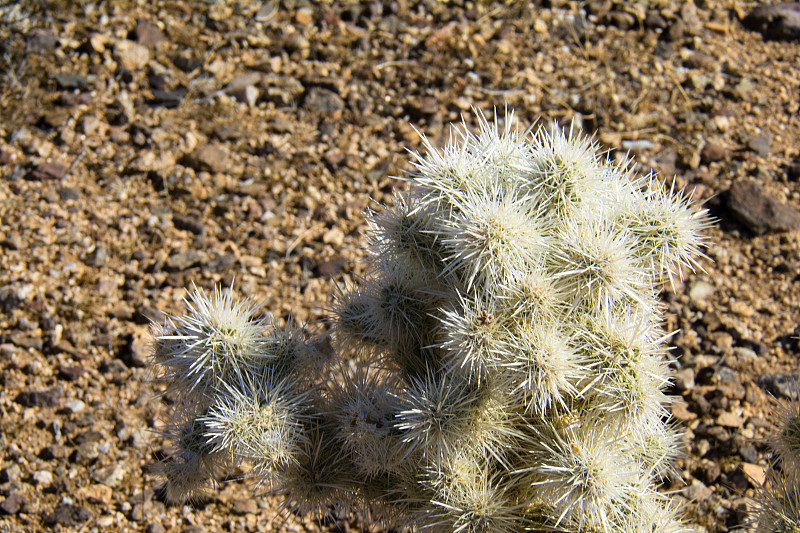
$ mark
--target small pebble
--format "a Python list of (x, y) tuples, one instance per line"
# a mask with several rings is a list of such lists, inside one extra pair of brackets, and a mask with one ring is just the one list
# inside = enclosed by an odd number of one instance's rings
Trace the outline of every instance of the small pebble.
[(33, 473), (32, 477), (36, 484), (40, 486), (47, 487), (51, 485), (53, 480), (53, 475), (51, 472), (44, 470)]
[(714, 286), (704, 281), (696, 281), (691, 287), (689, 293), (689, 297), (694, 301), (701, 301), (706, 300), (711, 297), (714, 293)]
[(147, 47), (154, 47), (161, 43), (164, 39), (164, 33), (156, 25), (146, 21), (139, 20), (134, 31), (137, 44)]
[(33, 179), (42, 180), (57, 180), (62, 178), (65, 174), (67, 170), (67, 166), (57, 162), (46, 162), (38, 165), (33, 169), (29, 176)]
[(12, 464), (0, 470), (0, 483), (5, 483), (17, 481), (21, 478), (21, 471), (19, 465), (15, 464)]
[(770, 150), (771, 143), (770, 136), (762, 133), (754, 136), (750, 138), (747, 142), (747, 146), (752, 150), (758, 154), (763, 157), (769, 154)]
[(227, 152), (221, 148), (215, 145), (204, 144), (199, 146), (186, 157), (186, 161), (188, 165), (198, 171), (203, 170), (207, 170), (213, 172), (223, 172), (228, 168), (229, 162)]
[(35, 28), (28, 31), (25, 36), (30, 52), (44, 52), (52, 50), (55, 48), (58, 42), (58, 37), (50, 31), (42, 28)]
[(150, 53), (148, 48), (130, 40), (120, 40), (116, 45), (114, 49), (114, 56), (123, 68), (131, 70), (138, 70), (144, 68), (150, 59)]
[(73, 414), (81, 412), (86, 408), (85, 403), (80, 400), (76, 399), (74, 400), (70, 400), (64, 403), (64, 407)]
[(713, 142), (710, 142), (705, 144), (701, 152), (701, 161), (708, 163), (720, 161), (727, 159), (728, 155), (728, 151), (723, 147)]
[(17, 492), (13, 492), (7, 496), (0, 505), (0, 509), (4, 513), (8, 515), (14, 515), (18, 513), (25, 502), (25, 497), (21, 494)]

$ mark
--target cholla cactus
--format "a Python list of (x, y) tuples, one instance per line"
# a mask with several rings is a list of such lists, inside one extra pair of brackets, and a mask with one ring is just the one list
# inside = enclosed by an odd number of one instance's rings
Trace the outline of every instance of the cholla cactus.
[(791, 402), (779, 406), (777, 412), (778, 428), (768, 443), (771, 450), (771, 459), (765, 477), (765, 484), (759, 489), (757, 521), (759, 533), (800, 533), (800, 412), (796, 403)]
[(166, 393), (174, 396), (173, 421), (161, 432), (174, 443), (176, 448), (160, 468), (166, 483), (166, 496), (173, 501), (196, 499), (214, 484), (217, 477), (243, 461), (248, 462), (261, 475), (259, 482), (267, 482), (276, 470), (298, 464), (298, 458), (309, 445), (308, 431), (315, 413), (311, 408), (320, 379), (319, 353), (306, 340), (305, 331), (290, 325), (280, 329), (269, 317), (256, 315), (258, 308), (248, 301), (235, 301), (231, 292), (216, 288), (210, 297), (201, 289), (195, 288), (186, 299), (188, 314), (181, 317), (168, 316), (164, 324), (153, 324), (154, 348), (152, 367), (157, 378), (167, 383)]
[(516, 132), (508, 115), (503, 128), (479, 115), (480, 131), (458, 130), (442, 151), (425, 141), (426, 155), (417, 155), (407, 194), (398, 195), (393, 206), (369, 214), (370, 269), (359, 285), (340, 290), (332, 309), (333, 342), (339, 365), (326, 365), (318, 382), (303, 373), (302, 364), (319, 368), (320, 356), (293, 330), (281, 330), (254, 317), (254, 309), (219, 292), (210, 300), (197, 290), (190, 298), (190, 315), (156, 328), (156, 364), (179, 396), (179, 410), (201, 427), (203, 438), (190, 453), (253, 464), (257, 480), (284, 494), (287, 505), (302, 511), (327, 512), (364, 505), (414, 529), (441, 532), (510, 532), (537, 530), (617, 533), (685, 531), (667, 497), (654, 490), (655, 480), (669, 473), (679, 434), (666, 420), (668, 370), (657, 293), (662, 282), (695, 267), (709, 218), (673, 189), (666, 189), (655, 177), (637, 178), (627, 164), (617, 165), (598, 155), (596, 146), (572, 131)]

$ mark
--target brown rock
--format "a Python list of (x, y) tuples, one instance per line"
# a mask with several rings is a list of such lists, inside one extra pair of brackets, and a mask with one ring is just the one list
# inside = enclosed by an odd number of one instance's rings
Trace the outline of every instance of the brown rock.
[(325, 278), (330, 278), (338, 274), (343, 268), (347, 261), (344, 257), (336, 257), (331, 259), (322, 261), (318, 263), (315, 269), (315, 275)]
[(188, 231), (196, 235), (202, 235), (206, 230), (201, 217), (195, 216), (173, 215), (173, 224), (179, 229)]
[(73, 527), (90, 519), (92, 515), (90, 511), (86, 508), (69, 504), (60, 504), (50, 513), (45, 516), (43, 520), (44, 525), (51, 528), (56, 526), (67, 527)]
[(788, 179), (792, 181), (800, 181), (800, 159), (796, 159), (790, 163), (786, 168), (786, 174)]
[(344, 241), (345, 236), (341, 229), (334, 227), (328, 231), (324, 234), (322, 239), (325, 244), (329, 244), (337, 247), (341, 247)]
[(713, 490), (708, 487), (698, 479), (694, 479), (690, 485), (685, 490), (685, 496), (691, 500), (700, 502), (709, 498), (713, 494)]
[(31, 477), (36, 485), (41, 488), (45, 488), (50, 487), (53, 483), (54, 478), (53, 473), (47, 470), (41, 470), (33, 473)]
[(167, 270), (176, 271), (181, 271), (197, 265), (205, 260), (205, 255), (195, 250), (186, 250), (186, 251), (175, 254), (169, 257), (166, 262)]
[(765, 468), (760, 465), (748, 463), (741, 463), (741, 469), (745, 476), (754, 483), (755, 486), (763, 486), (765, 479)]
[(147, 47), (155, 47), (164, 40), (164, 34), (157, 26), (149, 22), (143, 20), (139, 20), (134, 31), (136, 42), (140, 45)]
[(0, 470), (0, 483), (5, 483), (17, 481), (21, 478), (21, 470), (18, 464), (12, 464)]
[(254, 86), (258, 84), (262, 81), (263, 75), (258, 72), (246, 72), (233, 77), (224, 89), (227, 92), (233, 91), (238, 89), (242, 89), (249, 86)]
[(795, 399), (800, 398), (800, 372), (790, 372), (788, 373), (775, 373), (762, 375), (757, 378), (757, 383), (772, 395), (780, 398)]
[(741, 468), (737, 468), (732, 472), (725, 474), (723, 477), (722, 483), (741, 493), (750, 486), (754, 486), (752, 480), (746, 476)]
[(719, 426), (734, 428), (742, 427), (743, 419), (738, 415), (734, 413), (730, 412), (724, 412), (717, 417), (716, 422)]
[(126, 338), (126, 343), (120, 354), (120, 359), (129, 367), (145, 367), (150, 361), (151, 352), (152, 348), (150, 340), (141, 338), (134, 335), (128, 335)]
[(229, 167), (229, 160), (227, 152), (218, 146), (210, 144), (199, 145), (194, 151), (186, 156), (185, 160), (188, 165), (198, 171), (207, 170), (213, 172), (223, 172)]
[(452, 21), (447, 24), (434, 31), (425, 41), (425, 46), (428, 50), (437, 51), (444, 47), (447, 42), (454, 37), (459, 27), (459, 22)]
[(759, 6), (747, 15), (742, 22), (748, 29), (760, 32), (766, 39), (783, 40), (795, 40), (800, 38), (800, 2), (784, 2), (779, 4)]
[(288, 105), (297, 101), (306, 90), (300, 81), (290, 76), (284, 76), (276, 74), (268, 74), (262, 79), (261, 86), (265, 99), (280, 105)]
[(150, 54), (149, 49), (131, 40), (123, 39), (118, 42), (114, 49), (114, 57), (119, 62), (121, 67), (130, 70), (138, 70), (146, 66), (150, 59)]
[(103, 53), (105, 50), (106, 44), (108, 44), (108, 35), (103, 33), (92, 33), (89, 38), (88, 44), (95, 52), (99, 53)]
[(6, 148), (0, 147), (0, 165), (6, 165), (11, 163), (15, 160), (14, 153)]
[(686, 27), (687, 33), (694, 35), (698, 35), (702, 30), (702, 23), (699, 17), (697, 8), (693, 1), (681, 2), (680, 13), (681, 19)]
[(254, 498), (243, 498), (234, 500), (232, 508), (232, 513), (239, 515), (243, 515), (249, 513), (254, 514), (258, 512), (258, 506)]
[(35, 28), (28, 31), (25, 36), (30, 52), (41, 52), (53, 50), (56, 46), (58, 42), (58, 37), (50, 31), (42, 28)]
[(308, 93), (305, 99), (304, 106), (311, 111), (323, 114), (330, 114), (337, 115), (343, 110), (345, 106), (344, 102), (340, 96), (331, 90), (319, 88), (312, 88)]
[(763, 157), (769, 154), (771, 147), (771, 140), (770, 135), (763, 133), (752, 136), (747, 142), (747, 146), (752, 150), (758, 154)]
[(304, 26), (310, 24), (313, 20), (313, 12), (311, 8), (304, 7), (297, 10), (295, 14), (295, 21), (299, 24)]
[(684, 368), (674, 373), (673, 380), (675, 387), (680, 391), (686, 391), (691, 389), (695, 384), (695, 376), (694, 369), (690, 368)]
[(61, 179), (66, 174), (67, 168), (65, 165), (57, 162), (45, 162), (38, 165), (30, 172), (29, 177), (33, 179), (42, 180), (52, 180)]
[(30, 333), (15, 331), (9, 335), (9, 340), (16, 345), (23, 348), (32, 348), (36, 350), (41, 351), (43, 347), (43, 342), (40, 333), (35, 331)]
[(227, 91), (229, 95), (238, 101), (238, 102), (245, 103), (250, 107), (255, 106), (259, 95), (259, 92), (257, 88), (251, 85), (237, 88)]
[(13, 515), (18, 513), (21, 507), (25, 502), (25, 497), (21, 494), (17, 492), (13, 492), (8, 495), (2, 503), (0, 503), (0, 509), (4, 514)]
[(800, 212), (795, 208), (782, 203), (768, 194), (763, 187), (753, 180), (737, 180), (728, 192), (727, 201), (727, 209), (731, 216), (743, 224), (755, 234), (761, 234), (773, 232), (791, 231), (800, 228)]
[(690, 68), (707, 70), (711, 71), (715, 69), (719, 63), (712, 55), (696, 52), (690, 55), (684, 62), (684, 65)]
[(673, 42), (681, 40), (686, 32), (686, 26), (681, 20), (677, 20), (677, 21), (670, 25), (665, 34), (665, 37), (667, 41)]
[(118, 487), (126, 477), (126, 470), (117, 465), (113, 465), (108, 467), (99, 469), (92, 472), (92, 479), (97, 482), (112, 488)]
[(721, 474), (721, 467), (715, 462), (704, 459), (701, 463), (700, 468), (693, 474), (699, 478), (707, 485), (711, 484), (717, 481), (717, 480)]
[(727, 159), (728, 155), (728, 151), (723, 147), (713, 142), (710, 142), (705, 144), (701, 152), (701, 162), (707, 163), (721, 161)]
[(693, 413), (688, 410), (686, 402), (680, 401), (674, 401), (670, 407), (671, 412), (674, 418), (680, 421), (684, 422), (696, 419), (697, 415)]
[(20, 392), (15, 399), (16, 402), (24, 407), (49, 407), (57, 405), (63, 393), (61, 386), (58, 386), (51, 389), (43, 390), (39, 391), (35, 390), (28, 390)]
[(65, 459), (69, 455), (70, 451), (66, 446), (51, 445), (43, 448), (38, 454), (39, 458), (45, 461), (50, 461), (55, 459), (59, 461)]

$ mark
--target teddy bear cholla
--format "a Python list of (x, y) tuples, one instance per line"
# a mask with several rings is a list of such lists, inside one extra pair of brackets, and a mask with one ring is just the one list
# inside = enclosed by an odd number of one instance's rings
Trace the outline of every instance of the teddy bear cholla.
[(258, 314), (257, 307), (217, 288), (211, 296), (196, 288), (187, 298), (188, 312), (155, 327), (154, 368), (176, 400), (175, 421), (164, 429), (178, 446), (162, 467), (168, 496), (179, 501), (194, 496), (235, 465), (249, 465), (255, 482), (283, 496), (284, 505), (298, 512), (323, 514), (358, 509), (378, 514), (390, 524), (439, 532), (508, 532), (534, 530), (625, 532), (687, 532), (668, 496), (655, 490), (656, 481), (669, 474), (679, 438), (666, 410), (669, 373), (658, 293), (661, 284), (697, 266), (709, 217), (652, 176), (637, 177), (628, 163), (616, 164), (597, 154), (596, 146), (575, 132), (542, 127), (534, 132), (515, 130), (513, 113), (491, 122), (478, 112), (478, 132), (458, 128), (441, 151), (424, 139), (425, 155), (417, 154), (406, 192), (396, 196), (394, 205), (368, 214), (368, 272), (356, 285), (339, 290), (331, 309), (333, 352), (318, 349), (322, 342), (291, 323), (283, 328)]

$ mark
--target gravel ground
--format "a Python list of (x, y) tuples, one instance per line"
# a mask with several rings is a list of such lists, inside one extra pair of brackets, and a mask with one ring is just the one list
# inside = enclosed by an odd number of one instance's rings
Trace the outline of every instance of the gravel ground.
[(616, 158), (632, 153), (641, 172), (657, 171), (670, 184), (686, 188), (717, 217), (703, 271), (664, 291), (675, 371), (673, 415), (687, 431), (679, 478), (665, 484), (664, 490), (682, 490), (688, 519), (701, 531), (722, 532), (746, 526), (756, 481), (762, 477), (772, 410), (770, 395), (797, 398), (800, 297), (800, 78), (800, 6), (735, 0), (613, 0), (517, 2), (384, 0), (368, 2), (134, 1), (0, 0), (0, 428), (0, 528), (4, 531), (344, 531), (360, 527), (359, 517), (321, 524), (305, 517), (277, 515), (274, 499), (256, 497), (243, 481), (229, 480), (195, 506), (166, 506), (151, 467), (168, 445), (152, 431), (167, 411), (147, 373), (148, 317), (181, 312), (185, 287), (232, 283), (239, 294), (261, 300), (279, 318), (321, 319), (334, 283), (351, 279), (361, 271), (363, 210), (390, 198), (420, 141), (414, 127), (443, 145), (451, 123), (478, 110), (513, 107), (522, 128), (536, 121), (577, 122)]

